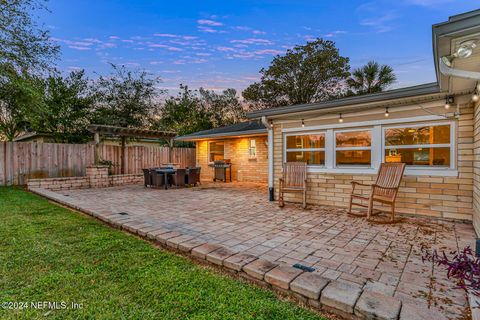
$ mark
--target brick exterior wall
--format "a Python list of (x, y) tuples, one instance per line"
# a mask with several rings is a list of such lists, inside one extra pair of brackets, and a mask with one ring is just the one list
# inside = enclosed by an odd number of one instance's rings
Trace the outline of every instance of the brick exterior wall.
[(123, 185), (132, 184), (139, 184), (143, 183), (143, 175), (132, 174), (120, 175), (108, 175), (108, 166), (90, 166), (86, 168), (86, 176), (78, 177), (55, 178), (37, 179), (29, 179), (27, 183), (28, 189), (39, 188), (55, 191), (76, 189), (95, 188), (99, 188)]
[[(466, 220), (473, 220), (473, 200), (474, 156), (473, 152), (474, 138), (473, 122), (474, 116), (474, 107), (472, 103), (463, 103), (461, 107), (461, 115), (457, 122), (457, 159), (458, 175), (454, 177), (426, 176), (404, 176), (396, 204), (396, 212), (400, 213)], [(309, 172), (307, 176), (308, 182), (307, 203), (347, 207), (350, 197), (352, 180), (372, 184), (377, 175), (369, 174), (343, 174), (315, 173)], [(282, 123), (274, 123), (274, 183), (276, 200), (278, 196), (279, 179), (282, 175), (283, 153), (283, 136), (282, 129), (286, 125)], [(480, 162), (475, 160), (476, 169), (475, 178), (479, 183), (478, 188), (475, 193), (476, 201), (475, 207), (480, 209)], [(480, 128), (477, 128), (480, 123), (480, 113), (478, 106), (475, 110), (475, 123), (477, 124), (475, 131), (475, 144), (480, 147)], [(301, 195), (285, 194), (285, 201), (301, 202)], [(475, 219), (480, 230), (480, 210), (476, 209), (477, 213)], [(475, 159), (480, 159), (480, 148), (476, 148)], [(408, 111), (411, 115), (425, 115), (418, 113), (421, 111)], [(373, 120), (376, 115), (367, 115), (366, 119)], [(439, 107), (436, 112), (446, 112)], [(390, 118), (396, 117), (390, 111)], [(408, 115), (403, 114), (399, 117), (407, 117)], [(347, 120), (344, 128), (348, 127)], [(445, 103), (438, 101), (439, 105)], [(379, 119), (383, 115), (378, 115)], [(363, 192), (368, 193), (368, 189)]]
[[(212, 140), (198, 141), (196, 144), (196, 153), (197, 165), (201, 167), (201, 179), (204, 181), (211, 181), (213, 178), (213, 168), (209, 167), (209, 155), (208, 144), (212, 141), (224, 141), (224, 158), (232, 161), (232, 178), (234, 181), (247, 182), (268, 183), (268, 159), (267, 136), (255, 136), (253, 137), (238, 138), (219, 140)], [(256, 139), (256, 159), (249, 159), (248, 147), (250, 139)]]
[(473, 116), (474, 124), (474, 145), (473, 150), (474, 154), (473, 163), (473, 224), (478, 237), (480, 233), (480, 102), (478, 102), (474, 109), (474, 118)]

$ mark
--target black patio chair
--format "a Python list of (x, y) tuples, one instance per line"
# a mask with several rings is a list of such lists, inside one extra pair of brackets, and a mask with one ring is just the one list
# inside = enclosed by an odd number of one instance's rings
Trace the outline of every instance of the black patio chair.
[(200, 170), (200, 168), (198, 167), (196, 168), (189, 168), (185, 180), (187, 185), (191, 185), (195, 186), (199, 183), (199, 179), (200, 175), (199, 176)]
[(177, 187), (177, 188), (180, 187), (185, 186), (185, 183), (186, 169), (176, 169), (176, 172), (170, 175), (171, 185)]
[(142, 169), (144, 176), (144, 187), (151, 187), (153, 185), (152, 178), (151, 169)]
[(152, 186), (156, 188), (159, 188), (165, 186), (165, 178), (164, 174), (160, 174), (154, 169), (149, 172), (151, 172), (152, 180)]

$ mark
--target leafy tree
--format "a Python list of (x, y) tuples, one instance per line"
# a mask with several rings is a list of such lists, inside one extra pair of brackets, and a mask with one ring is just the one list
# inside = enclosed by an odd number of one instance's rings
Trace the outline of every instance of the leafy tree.
[(52, 74), (44, 80), (44, 103), (42, 108), (34, 109), (29, 116), (31, 128), (37, 132), (48, 133), (52, 134), (54, 138), (57, 142), (84, 142), (91, 139), (91, 134), (88, 133), (87, 126), (90, 122), (90, 115), (93, 109), (94, 103), (94, 99), (90, 89), (89, 81), (85, 76), (84, 70), (70, 72), (68, 76), (64, 77), (57, 73)]
[(317, 102), (337, 96), (343, 82), (349, 75), (349, 59), (341, 56), (334, 42), (318, 39), (303, 46), (297, 46), (288, 50), (284, 56), (277, 55), (267, 69), (262, 68), (260, 72), (262, 76), (260, 82), (254, 83), (243, 91), (243, 97), (254, 108), (276, 107), (276, 106)]
[(128, 70), (123, 66), (117, 66), (112, 64), (113, 72), (111, 76), (106, 77), (102, 76), (96, 81), (94, 90), (97, 103), (96, 109), (92, 121), (96, 124), (101, 124), (125, 127), (133, 127), (140, 128), (148, 126), (150, 118), (152, 117), (159, 107), (159, 96), (164, 92), (157, 87), (160, 82), (160, 78), (156, 77), (152, 78), (146, 71), (132, 71)]
[(20, 69), (34, 71), (48, 68), (49, 62), (57, 56), (60, 47), (53, 44), (49, 39), (49, 32), (40, 27), (32, 17), (32, 14), (39, 9), (45, 9), (45, 1), (41, 0), (0, 0), (0, 63), (8, 63)]
[(18, 72), (11, 64), (0, 64), (0, 134), (10, 142), (22, 132), (29, 128), (28, 116), (32, 111), (43, 107), (42, 90), (40, 80), (32, 76), (25, 72)]
[(180, 91), (176, 97), (169, 97), (162, 106), (160, 119), (154, 124), (154, 127), (162, 129), (175, 131), (180, 135), (185, 135), (193, 132), (210, 129), (213, 127), (210, 117), (210, 113), (207, 109), (206, 105), (201, 103), (201, 100), (195, 92), (184, 85), (180, 85)]
[(213, 128), (228, 125), (242, 121), (245, 117), (245, 111), (243, 106), (236, 95), (236, 90), (232, 88), (226, 89), (220, 94), (215, 92), (201, 88), (199, 90), (201, 102), (209, 113)]
[(367, 64), (353, 71), (351, 77), (348, 78), (346, 82), (350, 90), (348, 95), (357, 95), (381, 92), (396, 81), (396, 77), (393, 71), (393, 68), (387, 65), (381, 65), (377, 62), (373, 61), (369, 61)]

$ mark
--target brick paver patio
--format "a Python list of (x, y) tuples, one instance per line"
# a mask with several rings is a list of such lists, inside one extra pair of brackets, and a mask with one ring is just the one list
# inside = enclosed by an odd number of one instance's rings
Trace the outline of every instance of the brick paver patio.
[(268, 260), (292, 265), (298, 263), (315, 268), (315, 272), (327, 278), (345, 281), (375, 292), (379, 292), (399, 298), (403, 303), (438, 310), (450, 318), (458, 318), (464, 313), (467, 306), (466, 297), (461, 290), (453, 289), (454, 285), (447, 277), (444, 268), (421, 262), (421, 246), (449, 251), (460, 249), (468, 245), (473, 247), (475, 235), (472, 225), (467, 223), (442, 221), (426, 218), (407, 218), (405, 222), (393, 225), (373, 225), (363, 219), (347, 216), (345, 209), (321, 206), (310, 206), (306, 211), (296, 204), (288, 204), (282, 209), (274, 202), (268, 202), (265, 186), (249, 184), (221, 184), (205, 184), (198, 188), (161, 190), (149, 189), (137, 185), (100, 189), (71, 190), (60, 192), (84, 209), (104, 214), (124, 212), (138, 221), (138, 227), (161, 227), (182, 235), (187, 240), (196, 238), (211, 243), (217, 243), (236, 251), (243, 251)]

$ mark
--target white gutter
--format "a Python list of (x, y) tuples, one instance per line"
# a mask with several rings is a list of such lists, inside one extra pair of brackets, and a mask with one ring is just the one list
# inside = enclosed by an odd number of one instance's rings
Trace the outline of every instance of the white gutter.
[(274, 201), (274, 187), (273, 166), (274, 162), (273, 155), (273, 130), (269, 123), (268, 122), (266, 117), (262, 115), (261, 120), (264, 126), (267, 128), (268, 132), (268, 166), (268, 179), (269, 195), (269, 199), (270, 201)]

